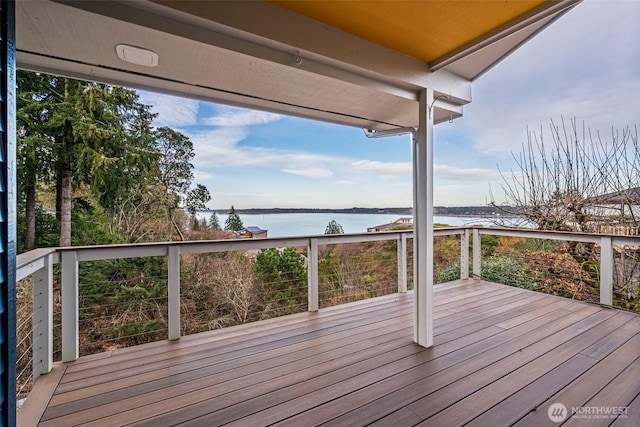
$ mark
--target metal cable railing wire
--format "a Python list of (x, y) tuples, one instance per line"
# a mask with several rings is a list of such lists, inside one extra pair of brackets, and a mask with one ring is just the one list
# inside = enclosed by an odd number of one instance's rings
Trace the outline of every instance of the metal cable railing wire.
[(189, 278), (181, 283), (181, 304), (183, 308), (181, 319), (181, 328), (183, 333), (191, 333), (260, 320), (307, 310), (307, 275), (305, 253), (294, 248), (288, 248), (280, 250), (271, 249), (260, 251), (237, 251), (224, 254), (202, 254), (181, 256), (182, 269), (190, 272)]
[(320, 308), (368, 298), (390, 294), (398, 291), (398, 274), (397, 245), (396, 241), (383, 241), (380, 242), (351, 243), (328, 245), (321, 248), (318, 265), (319, 273), (319, 291)]
[(17, 393), (18, 400), (27, 396), (33, 385), (33, 333), (34, 329), (33, 320), (33, 312), (39, 308), (33, 306), (33, 281), (30, 276), (18, 282), (16, 286), (17, 291), (16, 295), (17, 301), (16, 353), (17, 351), (16, 369), (17, 375), (16, 380), (18, 388)]
[(164, 257), (148, 257), (85, 262), (79, 263), (79, 303), (78, 321), (81, 338), (80, 354), (85, 355), (107, 350), (141, 344), (167, 338), (167, 290), (166, 262)]

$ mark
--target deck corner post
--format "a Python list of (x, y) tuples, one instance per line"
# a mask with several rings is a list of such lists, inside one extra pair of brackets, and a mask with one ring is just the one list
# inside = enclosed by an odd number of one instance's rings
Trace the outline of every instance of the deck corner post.
[(398, 262), (398, 293), (407, 293), (407, 237), (406, 233), (401, 233), (397, 241), (397, 250), (398, 254), (397, 258)]
[(473, 228), (472, 257), (473, 255), (472, 264), (472, 274), (474, 280), (481, 280), (481, 240), (480, 233), (478, 228)]
[(610, 236), (601, 236), (600, 246), (601, 244), (600, 265), (600, 303), (604, 305), (613, 306), (613, 265), (614, 259), (612, 239)]
[(53, 256), (50, 254), (44, 257), (44, 266), (33, 274), (33, 350), (33, 364), (32, 368), (33, 382), (35, 384), (40, 376), (51, 371), (53, 364)]
[(168, 334), (168, 340), (176, 340), (180, 338), (180, 253), (180, 247), (177, 245), (172, 245), (168, 247)]
[(460, 255), (460, 278), (465, 280), (469, 279), (469, 241), (470, 229), (464, 229), (464, 231), (461, 235), (461, 239), (460, 246), (461, 244)]
[(308, 311), (313, 312), (318, 311), (319, 307), (319, 299), (318, 282), (319, 278), (318, 271), (318, 258), (319, 254), (318, 249), (318, 238), (310, 238), (308, 244), (308, 269), (307, 273), (308, 277)]
[(62, 303), (62, 362), (69, 362), (78, 359), (79, 355), (79, 302), (78, 279), (78, 257), (76, 251), (66, 250), (61, 253), (61, 281)]

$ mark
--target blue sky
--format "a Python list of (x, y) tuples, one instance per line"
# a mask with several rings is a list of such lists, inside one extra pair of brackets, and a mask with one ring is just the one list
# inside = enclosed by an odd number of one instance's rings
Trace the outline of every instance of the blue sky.
[[(492, 190), (498, 202), (502, 202), (500, 170), (514, 168), (511, 151), (517, 153), (526, 137), (526, 127), (547, 132), (550, 120), (574, 119), (606, 137), (612, 129), (638, 125), (640, 109), (640, 31), (636, 28), (640, 18), (640, 0), (586, 0), (476, 81), (473, 86), (473, 102), (465, 108), (463, 118), (434, 127), (435, 184), (434, 201), (437, 206), (487, 205)], [(169, 126), (188, 136), (195, 146), (195, 182), (207, 185), (213, 197), (208, 206), (213, 209), (263, 207), (321, 207), (330, 208), (412, 206), (412, 196), (410, 143), (407, 136), (369, 140), (360, 129), (150, 93), (141, 93), (141, 101), (152, 105), (159, 115), (154, 125)]]

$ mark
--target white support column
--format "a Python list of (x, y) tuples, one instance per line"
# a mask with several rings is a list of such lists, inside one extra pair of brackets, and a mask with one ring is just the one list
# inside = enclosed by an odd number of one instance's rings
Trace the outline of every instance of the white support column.
[(415, 342), (424, 347), (431, 347), (433, 343), (433, 117), (430, 113), (434, 98), (433, 89), (425, 89), (420, 93), (419, 102), (419, 127), (417, 133), (417, 140), (414, 144), (413, 162), (414, 172), (414, 273), (415, 305), (414, 338)]
[(51, 372), (53, 361), (53, 255), (44, 256), (44, 266), (33, 274), (33, 365), (32, 369), (33, 375), (33, 383), (36, 383), (40, 375)]
[(481, 240), (479, 230), (474, 228), (473, 231), (473, 242), (472, 251), (473, 261), (472, 259), (473, 264), (472, 269), (473, 279), (477, 280), (481, 279)]
[(176, 245), (168, 247), (168, 333), (168, 340), (176, 340), (180, 338), (180, 247)]
[(411, 135), (412, 163), (413, 201), (413, 282), (414, 296), (415, 300), (414, 305), (414, 342), (419, 343), (418, 330), (418, 321), (419, 317), (418, 312), (418, 278), (419, 274), (418, 269), (419, 264), (418, 251), (418, 236), (420, 232), (420, 222), (418, 218), (419, 211), (418, 206), (418, 136), (417, 131), (415, 135)]
[(308, 245), (308, 311), (314, 312), (319, 310), (318, 279), (318, 240), (314, 238), (310, 238)]
[(407, 235), (403, 232), (397, 242), (398, 279), (398, 293), (407, 293)]
[(612, 239), (608, 236), (601, 236), (600, 273), (600, 303), (606, 305), (613, 306), (612, 296), (613, 298), (613, 263), (614, 261)]
[(79, 310), (78, 275), (78, 266), (77, 253), (74, 251), (63, 251), (61, 254), (61, 271), (62, 313), (62, 362), (68, 362), (76, 360), (79, 356), (79, 326), (78, 322)]
[(460, 275), (461, 279), (469, 279), (469, 230), (465, 229), (463, 234), (461, 236), (460, 262)]

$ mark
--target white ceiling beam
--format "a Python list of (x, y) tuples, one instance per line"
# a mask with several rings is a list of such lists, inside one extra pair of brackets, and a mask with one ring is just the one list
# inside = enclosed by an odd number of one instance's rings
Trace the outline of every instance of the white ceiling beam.
[(160, 78), (156, 76), (149, 76), (139, 73), (131, 73), (125, 70), (120, 70), (44, 56), (25, 52), (21, 52), (17, 57), (18, 68), (33, 71), (79, 79), (84, 79), (109, 84), (146, 90), (170, 95), (187, 97), (209, 102), (213, 100), (219, 103), (243, 108), (254, 109), (304, 118), (312, 118), (338, 124), (361, 127), (367, 127), (379, 129), (387, 129), (396, 127), (402, 124), (386, 123), (355, 116), (348, 116), (343, 113), (315, 109), (311, 110), (305, 107), (247, 95), (220, 90), (213, 88)]

